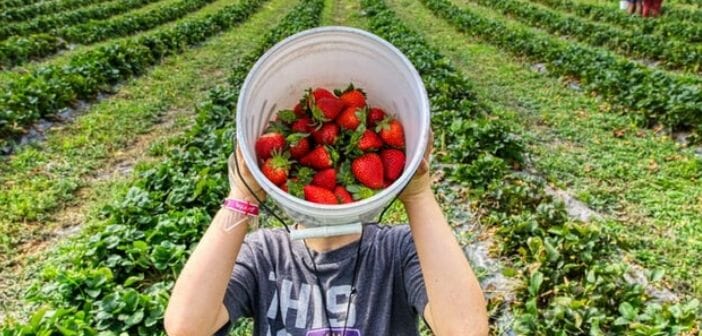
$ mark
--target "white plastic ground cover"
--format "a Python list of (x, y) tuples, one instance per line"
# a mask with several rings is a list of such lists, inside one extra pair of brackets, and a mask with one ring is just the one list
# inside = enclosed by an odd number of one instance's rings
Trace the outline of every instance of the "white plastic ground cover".
[[(285, 212), (293, 221), (307, 227), (331, 227), (302, 235), (307, 238), (318, 233), (327, 236), (349, 232), (349, 224), (355, 224), (353, 232), (359, 231), (362, 223), (373, 222), (385, 206), (389, 204), (409, 181), (420, 164), (428, 140), (430, 120), (429, 100), (421, 78), (411, 62), (396, 48), (386, 41), (370, 33), (355, 28), (331, 26), (312, 29), (293, 35), (275, 45), (260, 58), (249, 73), (242, 87), (237, 105), (237, 140), (242, 149), (243, 156), (255, 179), (267, 193)], [(271, 183), (262, 173), (257, 164), (254, 147), (256, 139), (279, 110), (292, 108), (306, 89), (315, 87), (336, 88), (345, 88), (350, 82), (368, 92), (368, 104), (382, 108), (388, 113), (397, 117), (404, 126), (407, 158), (404, 173), (390, 186), (371, 198), (349, 204), (339, 205), (323, 205), (311, 203), (288, 194)], [(337, 233), (335, 228), (340, 225), (345, 229)]]

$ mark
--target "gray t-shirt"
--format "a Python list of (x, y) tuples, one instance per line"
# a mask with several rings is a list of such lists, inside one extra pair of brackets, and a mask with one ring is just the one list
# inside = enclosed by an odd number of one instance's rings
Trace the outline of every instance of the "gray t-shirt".
[[(302, 241), (291, 241), (285, 230), (260, 230), (248, 235), (238, 256), (224, 299), (232, 322), (242, 317), (254, 317), (254, 335), (289, 336), (328, 336), (329, 325), (323, 312), (322, 295), (326, 296), (326, 307), (334, 336), (418, 335), (418, 318), (423, 312), (428, 300), (416, 250), (408, 225), (392, 226), (366, 225), (361, 246), (361, 259), (358, 269), (356, 294), (348, 313), (348, 323), (345, 335), (341, 335), (347, 315), (346, 310), (350, 291), (358, 241), (329, 252), (321, 253), (312, 252), (323, 289), (320, 291), (309, 255)], [(228, 335), (229, 324), (214, 335)]]

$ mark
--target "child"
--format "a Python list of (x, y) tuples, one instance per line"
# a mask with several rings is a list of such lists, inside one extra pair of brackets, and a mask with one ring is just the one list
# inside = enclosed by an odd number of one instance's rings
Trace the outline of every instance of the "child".
[[(227, 335), (231, 323), (241, 317), (254, 317), (254, 335), (333, 336), (418, 335), (418, 316), (423, 317), (436, 335), (487, 335), (488, 329), (486, 306), (480, 287), (431, 190), (431, 180), (426, 159), (432, 148), (428, 148), (425, 158), (413, 179), (399, 198), (408, 213), (409, 225), (395, 226), (366, 225), (362, 234), (291, 241), (285, 231), (264, 229), (246, 235), (249, 216), (222, 207), (183, 269), (175, 285), (165, 316), (165, 329), (170, 336)], [(246, 182), (261, 200), (266, 194), (256, 183), (237, 149), (238, 167), (230, 160), (230, 199), (255, 203), (255, 199), (233, 169), (238, 168)], [(227, 232), (222, 228), (242, 223)]]

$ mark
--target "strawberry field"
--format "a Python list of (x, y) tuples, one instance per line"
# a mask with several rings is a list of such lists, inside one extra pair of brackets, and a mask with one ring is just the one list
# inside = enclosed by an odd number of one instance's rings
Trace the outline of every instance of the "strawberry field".
[[(391, 42), (411, 60), (424, 81), (431, 104), (434, 147), (432, 166), (435, 192), (480, 281), (489, 304), (492, 335), (702, 335), (702, 36), (702, 1), (670, 0), (663, 4), (663, 16), (653, 19), (630, 16), (618, 9), (618, 1), (579, 0), (0, 0), (0, 334), (7, 335), (164, 335), (163, 315), (174, 280), (228, 192), (227, 163), (235, 130), (236, 102), (245, 77), (258, 58), (277, 42), (297, 32), (324, 25), (343, 25), (365, 29)], [(379, 150), (388, 140), (378, 127), (389, 127), (386, 122), (348, 135), (350, 143), (375, 129), (380, 135), (359, 150)], [(362, 116), (338, 108), (340, 130), (354, 128), (374, 110), (369, 108)], [(350, 160), (336, 176), (314, 176), (320, 186), (349, 179)], [(383, 219), (387, 224), (407, 221), (402, 206), (397, 202)], [(373, 190), (361, 187), (344, 191), (344, 197), (359, 198)], [(252, 321), (240, 321), (233, 335), (250, 335)], [(286, 185), (290, 192), (304, 198), (308, 188), (299, 183)], [(304, 116), (327, 121), (326, 108)], [(264, 214), (262, 224), (271, 228), (279, 224)], [(360, 149), (339, 148), (343, 159)], [(308, 141), (325, 142), (326, 135), (318, 134)]]

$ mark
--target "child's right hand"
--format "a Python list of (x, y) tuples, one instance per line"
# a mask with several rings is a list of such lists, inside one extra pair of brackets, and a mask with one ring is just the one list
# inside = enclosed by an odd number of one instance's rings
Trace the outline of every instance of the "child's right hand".
[[(239, 147), (237, 147), (236, 152), (231, 154), (228, 160), (228, 175), (230, 187), (229, 197), (234, 198), (244, 198), (248, 201), (257, 203), (256, 198), (254, 198), (249, 190), (253, 191), (258, 198), (263, 201), (266, 195), (265, 191), (261, 187), (254, 178), (246, 164)], [(239, 166), (237, 167), (233, 156), (236, 155)], [(237, 168), (241, 174), (243, 182), (236, 170)]]

